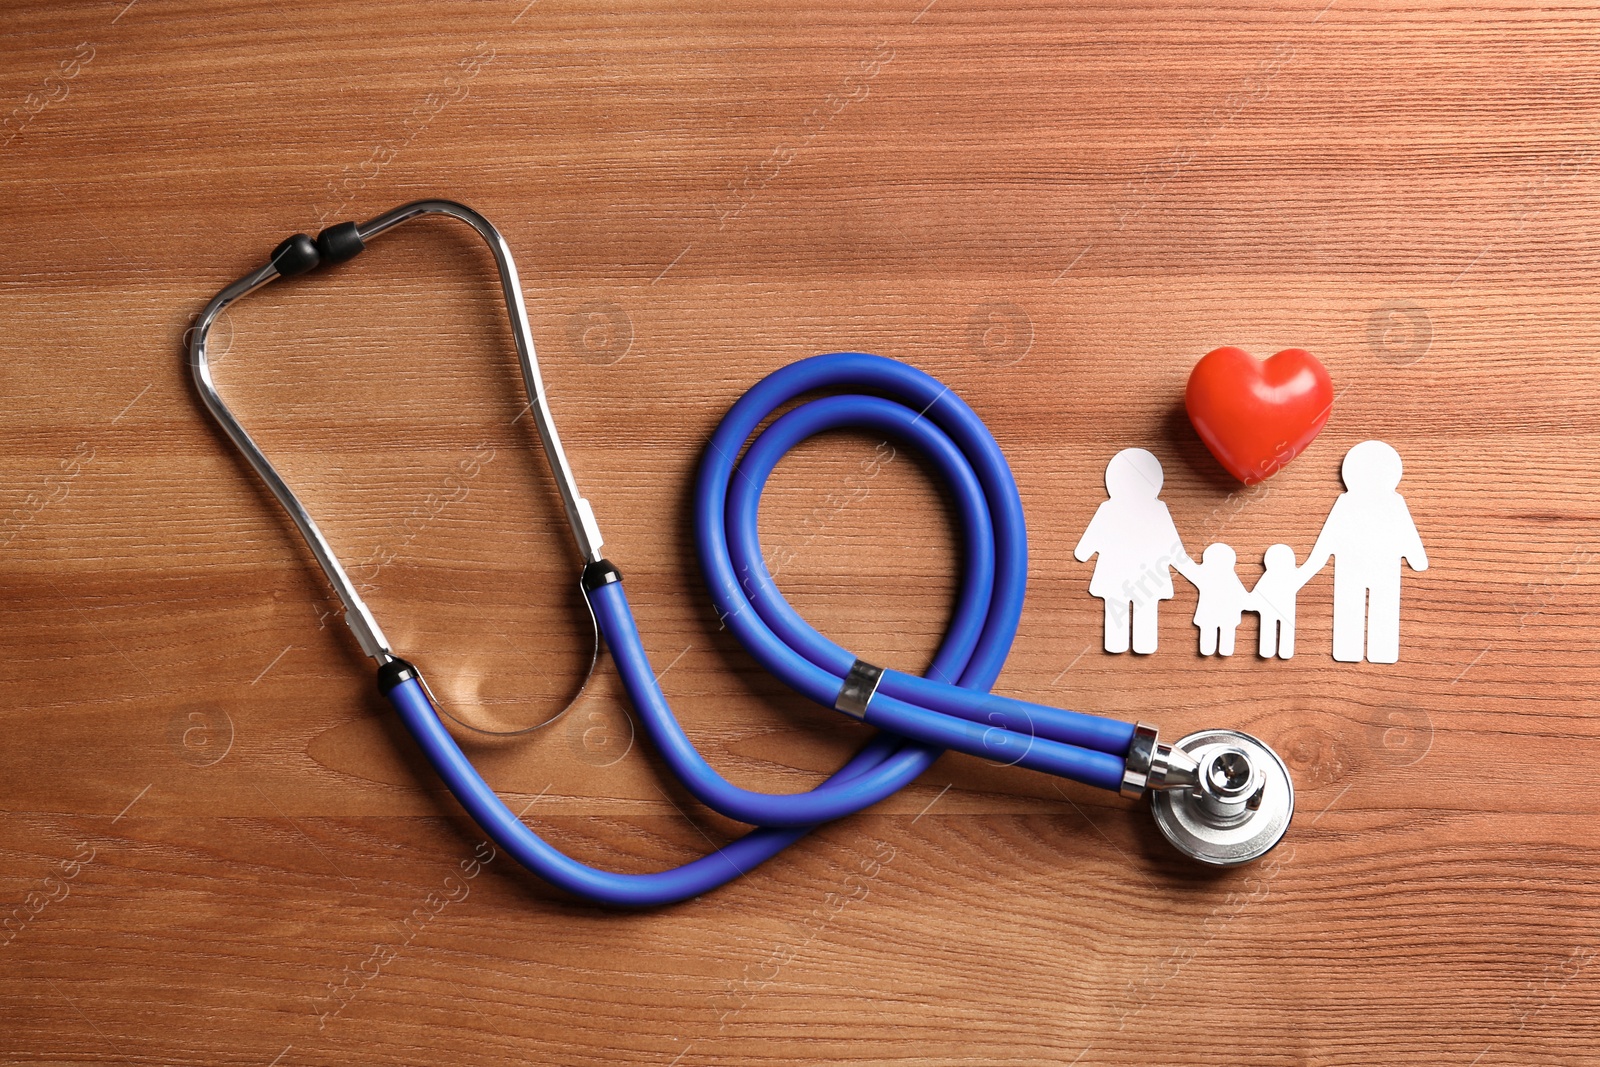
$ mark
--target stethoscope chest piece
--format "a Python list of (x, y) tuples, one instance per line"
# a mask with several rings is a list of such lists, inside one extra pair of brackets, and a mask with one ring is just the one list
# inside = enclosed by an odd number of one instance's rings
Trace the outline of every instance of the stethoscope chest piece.
[(1153, 814), (1159, 829), (1178, 850), (1205, 864), (1222, 867), (1238, 865), (1259, 858), (1279, 842), (1289, 826), (1293, 811), (1293, 786), (1286, 766), (1270, 747), (1250, 735), (1231, 730), (1206, 730), (1183, 737), (1173, 746), (1198, 764), (1197, 783), (1191, 787), (1151, 791)]

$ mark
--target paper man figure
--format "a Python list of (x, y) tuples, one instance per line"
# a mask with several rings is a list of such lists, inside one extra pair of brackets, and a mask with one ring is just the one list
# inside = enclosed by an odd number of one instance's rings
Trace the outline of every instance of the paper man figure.
[(1134, 448), (1116, 453), (1106, 468), (1105, 482), (1109, 498), (1098, 509), (1073, 553), (1080, 563), (1099, 553), (1090, 585), (1091, 595), (1105, 600), (1104, 647), (1108, 653), (1123, 653), (1129, 649), (1130, 615), (1133, 651), (1144, 655), (1156, 651), (1158, 640), (1157, 609), (1159, 601), (1174, 597), (1169, 567), (1189, 576), (1197, 566), (1185, 552), (1166, 505), (1158, 497), (1164, 478), (1160, 462), (1147, 450)]
[(1365, 441), (1349, 449), (1341, 468), (1346, 490), (1335, 503), (1305, 566), (1315, 572), (1334, 556), (1333, 657), (1341, 662), (1360, 662), (1365, 638), (1365, 659), (1375, 663), (1394, 663), (1399, 656), (1399, 636), (1401, 561), (1420, 572), (1428, 568), (1428, 560), (1406, 503), (1396, 489), (1403, 472), (1401, 458), (1391, 446), (1380, 441)]
[(1308, 564), (1297, 568), (1294, 550), (1286, 544), (1274, 544), (1267, 549), (1264, 557), (1265, 571), (1251, 591), (1252, 609), (1260, 614), (1259, 655), (1263, 658), (1292, 658), (1294, 652), (1297, 591), (1318, 572)]
[(1205, 549), (1201, 562), (1191, 575), (1186, 575), (1200, 592), (1193, 622), (1200, 630), (1199, 644), (1201, 656), (1219, 655), (1230, 656), (1234, 653), (1236, 633), (1243, 612), (1253, 607), (1251, 594), (1246, 591), (1235, 572), (1236, 554), (1230, 545), (1216, 542)]

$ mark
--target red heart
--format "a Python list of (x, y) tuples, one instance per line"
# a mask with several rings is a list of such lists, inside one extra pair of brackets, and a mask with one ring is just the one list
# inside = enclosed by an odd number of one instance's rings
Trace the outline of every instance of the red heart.
[(1330, 375), (1317, 359), (1302, 349), (1286, 349), (1261, 362), (1238, 347), (1221, 347), (1207, 354), (1196, 364), (1188, 380), (1184, 402), (1190, 419), (1206, 446), (1230, 473), (1248, 486), (1272, 476), (1309, 445), (1329, 419), (1334, 396)]

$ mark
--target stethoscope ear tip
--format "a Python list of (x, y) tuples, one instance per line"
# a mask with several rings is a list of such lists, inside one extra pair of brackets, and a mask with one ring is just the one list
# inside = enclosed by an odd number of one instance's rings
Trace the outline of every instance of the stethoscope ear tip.
[(276, 247), (271, 256), (271, 264), (281, 277), (290, 277), (301, 275), (314, 270), (321, 264), (321, 256), (316, 243), (308, 234), (298, 233), (287, 238)]
[(1279, 843), (1292, 820), (1294, 797), (1292, 780), (1282, 760), (1267, 744), (1241, 731), (1220, 729), (1203, 731), (1181, 738), (1173, 747), (1193, 760), (1197, 767), (1196, 785), (1151, 791), (1152, 812), (1159, 830), (1177, 849), (1196, 861), (1215, 867), (1237, 866), (1259, 858)]
[(330, 266), (353, 258), (364, 250), (365, 246), (358, 226), (354, 221), (336, 224), (321, 231), (315, 239), (304, 233), (297, 233), (284, 240), (274, 250), (271, 257), (271, 265), (281, 277), (292, 277), (309, 273), (323, 266)]

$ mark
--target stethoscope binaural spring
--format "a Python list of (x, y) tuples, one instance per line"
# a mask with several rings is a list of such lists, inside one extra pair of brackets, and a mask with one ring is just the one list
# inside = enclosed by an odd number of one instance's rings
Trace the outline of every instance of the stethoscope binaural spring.
[[(360, 224), (349, 222), (283, 241), (265, 264), (226, 287), (206, 306), (189, 338), (189, 363), (205, 406), (293, 519), (342, 603), (346, 622), (364, 653), (377, 663), (378, 685), (458, 802), (501, 847), (542, 878), (577, 895), (618, 906), (652, 906), (692, 897), (746, 873), (820, 824), (864, 809), (912, 782), (947, 748), (1051, 773), (1138, 798), (1149, 792), (1158, 827), (1178, 849), (1208, 865), (1227, 866), (1254, 860), (1282, 839), (1293, 813), (1293, 786), (1282, 760), (1263, 742), (1234, 730), (1211, 730), (1162, 744), (1153, 728), (990, 694), (1016, 633), (1026, 579), (1027, 543), (1021, 504), (1009, 467), (991, 434), (971, 408), (936, 379), (901, 362), (863, 353), (837, 353), (804, 359), (767, 375), (734, 404), (714, 434), (699, 466), (694, 503), (698, 557), (718, 614), (755, 660), (805, 697), (879, 729), (875, 738), (821, 785), (798, 794), (766, 794), (729, 783), (702, 757), (668, 707), (649, 663), (616, 567), (605, 558), (593, 509), (579, 492), (543, 388), (517, 271), (505, 239), (480, 213), (449, 200), (408, 203)], [(599, 870), (563, 854), (515, 816), (484, 781), (441, 721), (441, 710), (414, 664), (397, 656), (310, 514), (218, 395), (205, 351), (209, 328), (230, 304), (272, 281), (354, 258), (372, 238), (428, 214), (448, 216), (471, 226), (487, 243), (497, 266), (531, 411), (582, 561), (582, 592), (646, 732), (672, 771), (696, 798), (724, 815), (756, 827), (744, 836), (683, 866), (655, 873), (628, 874)], [(796, 444), (818, 433), (844, 427), (866, 429), (911, 447), (944, 479), (959, 518), (965, 558), (955, 614), (927, 674), (915, 676), (865, 663), (815, 630), (783, 599), (763, 561), (756, 528), (760, 495), (773, 466)], [(756, 433), (773, 412), (809, 392), (824, 394), (787, 411)]]

